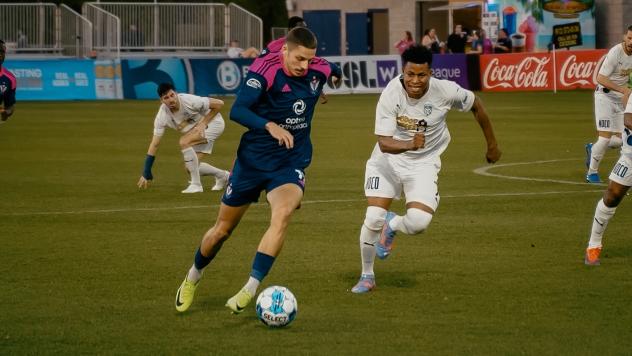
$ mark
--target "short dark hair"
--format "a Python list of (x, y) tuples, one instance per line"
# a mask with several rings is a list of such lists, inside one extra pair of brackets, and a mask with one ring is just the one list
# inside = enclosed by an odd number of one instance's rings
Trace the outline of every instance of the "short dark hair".
[(172, 83), (165, 82), (160, 84), (159, 85), (157, 91), (158, 94), (161, 99), (163, 95), (164, 95), (171, 90), (173, 90), (175, 93), (175, 88)]
[(296, 27), (306, 27), (306, 23), (305, 23), (304, 19), (298, 16), (293, 16), (289, 18), (288, 23), (288, 27), (287, 25), (288, 30), (290, 30)]
[(317, 41), (316, 37), (313, 32), (308, 29), (304, 27), (296, 27), (289, 31), (286, 40), (287, 43), (291, 43), (305, 47), (309, 49), (317, 49)]
[(430, 68), (432, 64), (432, 53), (427, 47), (419, 45), (414, 45), (409, 47), (403, 52), (401, 56), (402, 58), (402, 62), (404, 66), (409, 62), (417, 64), (423, 64), (427, 63)]

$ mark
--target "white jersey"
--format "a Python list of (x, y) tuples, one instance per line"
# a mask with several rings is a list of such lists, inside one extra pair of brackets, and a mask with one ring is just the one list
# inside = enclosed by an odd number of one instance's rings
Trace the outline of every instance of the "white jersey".
[[(611, 81), (619, 86), (632, 88), (632, 55), (627, 55), (624, 50), (624, 45), (620, 43), (609, 50), (603, 63), (599, 71), (599, 74), (609, 78)], [(615, 91), (611, 91), (606, 94), (609, 98), (618, 100), (622, 97), (621, 93)]]
[(154, 122), (154, 136), (163, 136), (166, 127), (185, 133), (192, 129), (210, 110), (209, 98), (202, 97), (194, 95), (177, 93), (180, 106), (178, 112), (173, 112), (164, 104), (161, 105)]
[[(461, 87), (453, 81), (430, 78), (428, 91), (419, 99), (413, 99), (408, 96), (403, 84), (403, 80), (400, 76), (391, 80), (380, 96), (376, 109), (375, 134), (382, 136), (391, 136), (395, 139), (403, 141), (411, 140), (416, 133), (423, 132), (425, 136), (425, 146), (415, 151), (407, 151), (400, 154), (388, 156), (414, 160), (427, 157), (439, 156), (447, 147), (450, 141), (450, 135), (446, 122), (446, 117), (449, 110), (454, 109), (461, 111), (469, 111), (472, 107), (475, 97), (474, 93)], [(377, 143), (373, 155), (381, 153)]]
[[(623, 133), (622, 137), (623, 141), (622, 149), (621, 150), (622, 154), (629, 155), (627, 156), (632, 157), (632, 130), (624, 127)], [(624, 115), (632, 114), (632, 95), (630, 95), (626, 104)]]

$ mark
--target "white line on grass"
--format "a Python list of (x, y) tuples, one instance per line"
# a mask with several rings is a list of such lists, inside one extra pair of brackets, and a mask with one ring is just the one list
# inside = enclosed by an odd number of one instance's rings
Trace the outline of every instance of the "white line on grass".
[(473, 170), (473, 173), (485, 176), (507, 179), (514, 180), (532, 181), (541, 182), (548, 182), (564, 184), (590, 186), (605, 186), (608, 184), (600, 183), (599, 184), (593, 183), (580, 182), (543, 178), (537, 178), (514, 176), (498, 174), (488, 172), (489, 170), (497, 168), (514, 166), (525, 165), (529, 165), (549, 163), (578, 160), (579, 159), (574, 158), (572, 159), (567, 159), (545, 160), (527, 162), (511, 163), (480, 167)]
[[(2, 213), (0, 216), (31, 216), (54, 215), (94, 214), (107, 213), (158, 211), (181, 210), (208, 208), (219, 208), (219, 204), (211, 205), (198, 205), (171, 207), (137, 208), (101, 209), (65, 211), (34, 212), (12, 213)], [(489, 193), (453, 195), (447, 195), (441, 196), (442, 199), (447, 198), (468, 198), (491, 197), (522, 196), (539, 196), (544, 195), (590, 193), (602, 192), (604, 190), (585, 190), (563, 191), (527, 192), (499, 193)], [(304, 201), (300, 204), (306, 205), (311, 204), (336, 203), (359, 202), (363, 202), (366, 200), (364, 199), (343, 199), (321, 200), (310, 200)], [(253, 205), (264, 205), (268, 203), (255, 203)]]

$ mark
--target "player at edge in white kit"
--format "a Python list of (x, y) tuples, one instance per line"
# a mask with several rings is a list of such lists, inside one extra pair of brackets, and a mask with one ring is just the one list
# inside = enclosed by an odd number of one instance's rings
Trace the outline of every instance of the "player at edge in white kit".
[(623, 37), (623, 41), (610, 49), (598, 73), (597, 80), (598, 84), (595, 91), (594, 100), (595, 121), (598, 136), (596, 142), (586, 144), (586, 181), (590, 183), (602, 183), (598, 173), (599, 165), (605, 153), (608, 148), (618, 148), (622, 146), (623, 114), (625, 104), (621, 99), (632, 91), (632, 26), (629, 26)]
[(632, 96), (629, 91), (623, 98), (626, 103), (624, 114), (624, 126), (622, 147), (620, 157), (610, 173), (608, 186), (603, 196), (598, 202), (594, 214), (590, 238), (585, 253), (584, 263), (591, 266), (600, 265), (600, 256), (602, 248), (602, 238), (609, 221), (614, 215), (617, 207), (625, 196), (632, 185)]
[[(360, 234), (360, 248), (362, 263), (362, 273), (359, 281), (352, 289), (352, 293), (365, 293), (375, 289), (375, 277), (373, 267), (376, 254), (382, 260), (390, 255), (396, 231), (412, 235), (421, 233), (427, 228), (439, 203), (438, 176), (441, 166), (440, 154), (448, 147), (450, 136), (446, 123), (446, 116), (449, 110), (471, 111), (482, 130), (487, 143), (486, 159), (490, 164), (498, 161), (501, 155), (491, 123), (481, 100), (472, 92), (451, 81), (431, 78), (432, 53), (424, 46), (412, 46), (402, 53), (403, 73), (389, 83), (381, 95), (376, 108), (375, 131), (378, 141), (366, 165), (365, 178), (365, 190), (368, 206)], [(399, 198), (403, 190), (406, 200), (406, 212), (403, 217), (388, 211), (394, 198)]]
[(154, 121), (153, 137), (149, 146), (146, 157), (143, 172), (137, 184), (139, 188), (146, 189), (153, 178), (152, 169), (158, 147), (167, 126), (184, 134), (180, 138), (179, 143), (183, 156), (185, 166), (190, 175), (190, 185), (181, 193), (196, 193), (203, 192), (200, 175), (210, 175), (215, 177), (215, 184), (211, 190), (223, 190), (228, 180), (229, 172), (223, 170), (201, 161), (204, 156), (211, 154), (214, 142), (224, 131), (225, 123), (219, 111), (224, 104), (222, 100), (187, 94), (177, 93), (172, 83), (161, 83), (158, 87), (158, 94), (162, 103)]

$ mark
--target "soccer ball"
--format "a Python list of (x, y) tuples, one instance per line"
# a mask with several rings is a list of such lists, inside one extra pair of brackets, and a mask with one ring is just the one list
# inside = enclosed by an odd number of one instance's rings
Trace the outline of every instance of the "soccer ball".
[(271, 286), (262, 291), (259, 295), (256, 302), (256, 311), (259, 318), (265, 325), (272, 327), (280, 327), (285, 326), (292, 322), (296, 316), (297, 312), (297, 302), (295, 297), (291, 291), (285, 287), (279, 286)]

